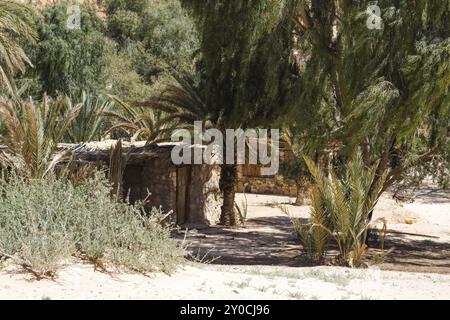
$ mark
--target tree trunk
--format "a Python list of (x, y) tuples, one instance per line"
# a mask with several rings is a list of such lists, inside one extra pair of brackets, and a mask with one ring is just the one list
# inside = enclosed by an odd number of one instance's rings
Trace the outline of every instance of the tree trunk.
[(237, 176), (237, 165), (231, 165), (223, 164), (221, 167), (220, 185), (220, 189), (223, 195), (223, 204), (221, 210), (220, 224), (227, 226), (236, 226), (238, 221), (234, 208), (235, 204), (235, 188)]

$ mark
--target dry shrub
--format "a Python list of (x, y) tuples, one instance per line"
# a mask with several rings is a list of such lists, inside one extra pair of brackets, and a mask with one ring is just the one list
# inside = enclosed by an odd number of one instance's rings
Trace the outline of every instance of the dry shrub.
[(10, 258), (19, 265), (39, 277), (53, 277), (55, 273), (70, 256), (76, 255), (91, 261), (98, 267), (114, 265), (141, 272), (162, 271), (168, 273), (174, 270), (183, 260), (183, 250), (179, 248), (175, 240), (170, 238), (172, 226), (160, 224), (162, 213), (154, 208), (148, 215), (141, 204), (133, 205), (113, 201), (110, 196), (111, 186), (100, 174), (84, 183), (75, 186), (67, 180), (50, 177), (45, 179), (25, 180), (15, 176), (0, 180), (0, 255)]

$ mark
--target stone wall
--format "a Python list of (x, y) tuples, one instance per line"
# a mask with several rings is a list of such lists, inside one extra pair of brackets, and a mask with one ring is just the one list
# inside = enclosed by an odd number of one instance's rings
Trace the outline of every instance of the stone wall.
[(166, 212), (173, 210), (175, 215), (176, 203), (176, 168), (171, 165), (170, 159), (164, 156), (149, 160), (142, 164), (134, 164), (126, 167), (124, 178), (124, 191), (129, 197), (131, 202), (147, 199), (149, 206), (159, 207)]
[[(237, 191), (240, 192), (277, 195), (281, 195), (295, 197), (297, 196), (297, 186), (294, 181), (286, 179), (282, 175), (267, 176), (263, 176), (260, 174), (262, 166), (260, 165), (251, 165), (247, 164), (238, 166), (238, 182)], [(280, 149), (280, 162), (291, 161), (295, 158), (295, 156), (288, 143), (281, 139), (279, 143)]]
[(193, 226), (208, 225), (214, 225), (219, 221), (221, 200), (218, 193), (219, 187), (219, 172), (217, 168), (205, 165), (195, 165), (183, 167), (177, 167), (173, 165), (170, 158), (170, 154), (163, 154), (155, 158), (148, 160), (141, 164), (135, 164), (127, 166), (124, 176), (124, 191), (132, 202), (148, 198), (148, 207), (160, 207), (165, 212), (173, 211), (172, 220), (177, 223)]
[(297, 194), (297, 187), (294, 181), (285, 180), (282, 176), (278, 176), (262, 177), (256, 177), (238, 176), (238, 182), (237, 191), (239, 192), (263, 194), (280, 195), (295, 197)]

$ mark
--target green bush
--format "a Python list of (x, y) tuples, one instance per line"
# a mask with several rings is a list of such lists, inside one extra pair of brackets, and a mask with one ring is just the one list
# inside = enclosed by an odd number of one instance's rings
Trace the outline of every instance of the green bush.
[[(146, 83), (146, 79), (139, 73), (139, 63), (143, 63), (139, 59), (146, 61), (140, 54), (135, 54), (136, 50), (129, 48), (131, 50), (121, 50), (110, 55), (109, 59), (110, 63), (107, 69), (108, 77), (108, 83), (110, 87), (109, 93), (125, 101), (144, 101), (149, 99), (151, 94), (151, 86)], [(146, 66), (147, 70), (149, 67), (147, 64)]]
[(123, 41), (127, 39), (133, 39), (137, 37), (137, 33), (139, 29), (140, 23), (140, 19), (137, 13), (121, 9), (116, 11), (113, 15), (109, 17), (107, 23), (109, 31), (112, 37)]
[(162, 213), (154, 208), (150, 214), (145, 214), (142, 206), (113, 202), (110, 197), (110, 185), (98, 176), (78, 186), (73, 186), (68, 180), (51, 178), (26, 181), (16, 177), (0, 180), (0, 256), (11, 258), (16, 263), (40, 278), (45, 277), (53, 277), (58, 269), (72, 256), (77, 256), (85, 259), (104, 269), (111, 265), (141, 272), (161, 271), (168, 273), (174, 270), (183, 260), (183, 251), (170, 236), (171, 225), (160, 225)]
[(194, 53), (199, 47), (199, 36), (195, 27), (192, 19), (183, 8), (179, 0), (168, 0), (162, 1), (152, 0), (124, 1), (112, 0), (106, 2), (107, 14), (106, 20), (110, 36), (122, 43), (141, 42), (149, 53), (157, 59), (178, 67), (185, 64), (190, 66)]
[(36, 91), (33, 95), (39, 95), (45, 92), (52, 96), (59, 94), (79, 94), (82, 90), (93, 93), (104, 92), (106, 85), (106, 69), (109, 63), (108, 58), (109, 53), (113, 50), (113, 46), (104, 34), (104, 23), (98, 16), (95, 8), (87, 5), (81, 6), (81, 30), (71, 30), (67, 28), (67, 13), (68, 3), (59, 3), (43, 7), (40, 15), (36, 15), (36, 25), (39, 41), (38, 46), (31, 48), (30, 53), (31, 60), (36, 68), (30, 68), (25, 78), (37, 79), (38, 88), (32, 88)]

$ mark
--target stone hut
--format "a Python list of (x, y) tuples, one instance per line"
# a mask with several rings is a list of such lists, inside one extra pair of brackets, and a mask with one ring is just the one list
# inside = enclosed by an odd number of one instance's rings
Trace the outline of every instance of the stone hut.
[[(171, 151), (178, 143), (165, 143), (145, 145), (145, 142), (133, 143), (122, 142), (123, 146), (123, 155), (126, 160), (122, 186), (124, 197), (128, 197), (131, 203), (145, 199), (149, 207), (161, 207), (164, 212), (172, 212), (172, 219), (176, 224), (192, 227), (198, 227), (204, 225), (214, 225), (219, 221), (221, 201), (219, 187), (220, 170), (213, 166), (203, 165), (174, 165), (171, 159)], [(61, 148), (72, 152), (74, 160), (79, 163), (90, 163), (102, 166), (109, 166), (111, 149), (117, 141), (104, 141), (77, 145), (61, 145)]]

